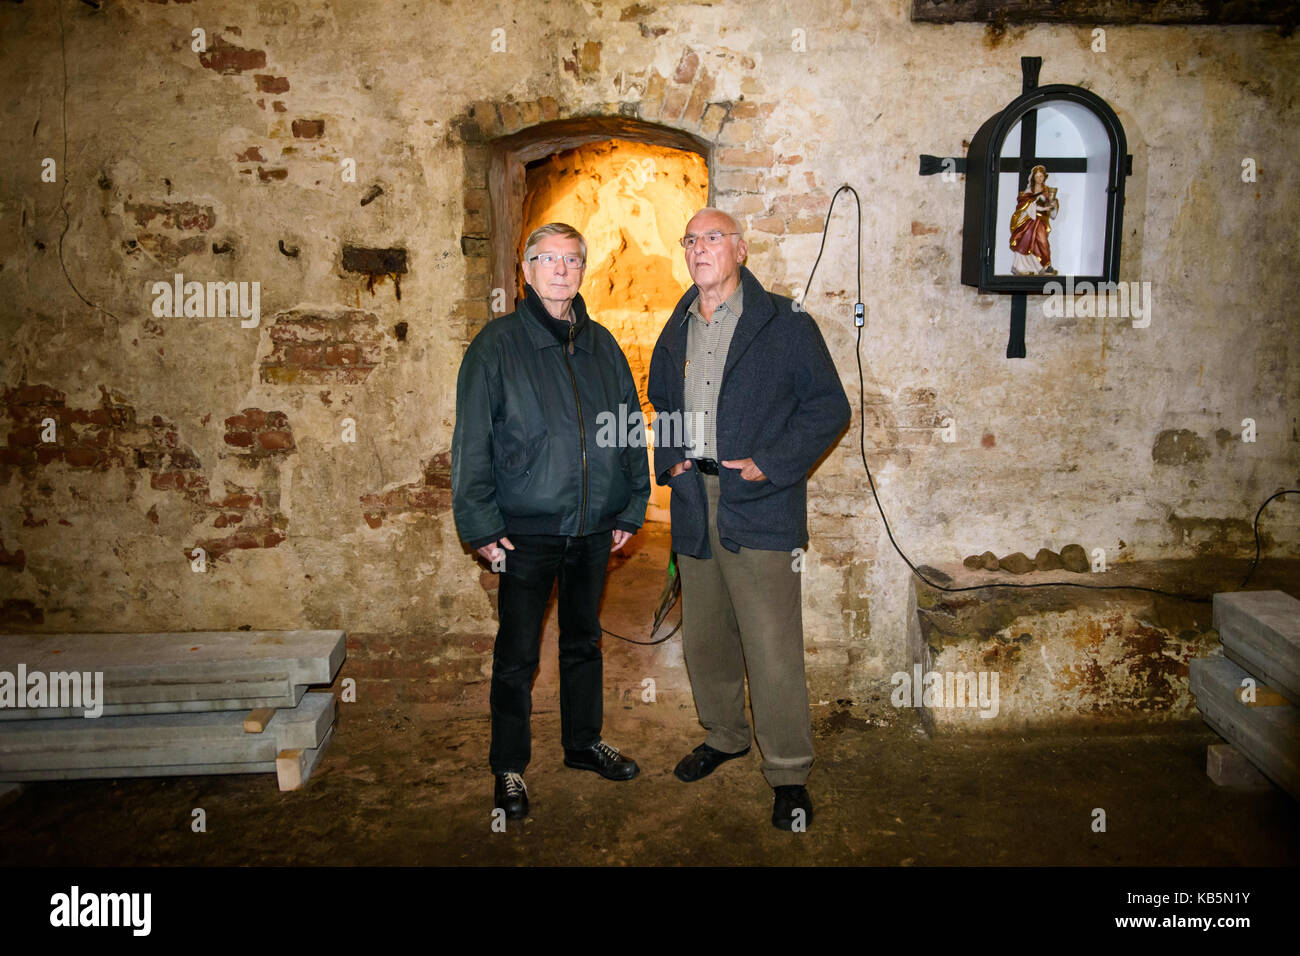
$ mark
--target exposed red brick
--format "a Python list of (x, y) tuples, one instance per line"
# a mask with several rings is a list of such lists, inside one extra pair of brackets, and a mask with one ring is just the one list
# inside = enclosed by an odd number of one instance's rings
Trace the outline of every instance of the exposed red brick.
[(769, 148), (758, 150), (747, 150), (740, 148), (719, 149), (718, 156), (718, 162), (720, 166), (770, 168), (774, 161), (773, 151)]
[(257, 172), (260, 180), (264, 182), (286, 180), (288, 175), (288, 170), (285, 168), (265, 169), (259, 165)]
[(291, 450), (295, 447), (292, 433), (285, 431), (269, 431), (258, 434), (258, 441), (261, 448), (268, 450)]
[(824, 227), (823, 219), (803, 217), (787, 222), (787, 231), (793, 234), (805, 233), (818, 233), (822, 231)]
[(212, 38), (206, 51), (199, 54), (199, 61), (203, 67), (222, 74), (237, 74), (247, 71), (266, 68), (266, 51), (243, 48), (226, 40), (219, 34)]
[(239, 414), (227, 418), (224, 423), (228, 429), (256, 429), (267, 425), (267, 413), (263, 410), (256, 408), (243, 409)]
[(702, 72), (692, 91), (682, 117), (682, 121), (694, 125), (699, 124), (702, 118), (709, 99), (712, 95), (714, 88), (714, 79), (706, 72)]
[(162, 226), (179, 231), (209, 231), (217, 222), (212, 206), (201, 206), (192, 202), (169, 203), (165, 202), (152, 203), (138, 202), (124, 202), (124, 211), (134, 217), (137, 226), (147, 226), (156, 218), (160, 218)]
[(63, 405), (66, 397), (64, 393), (43, 384), (29, 385), (24, 384), (14, 388), (6, 389), (3, 400), (5, 405)]
[(680, 87), (675, 87), (668, 90), (664, 98), (660, 111), (659, 118), (668, 121), (675, 121), (680, 118), (689, 96), (688, 91)]
[(332, 345), (325, 348), (325, 365), (356, 365), (361, 362), (362, 352), (358, 346), (352, 345)]
[(277, 94), (286, 92), (290, 89), (290, 84), (287, 77), (280, 77), (264, 74), (259, 74), (254, 77), (257, 90), (260, 92)]
[(156, 473), (151, 475), (151, 487), (155, 490), (165, 491), (182, 490), (185, 486), (185, 479), (182, 474), (174, 472), (168, 473)]
[(497, 103), (501, 129), (505, 132), (513, 132), (519, 129), (521, 125), (521, 115), (516, 105), (509, 102)]
[(438, 489), (425, 487), (409, 489), (406, 496), (408, 506), (413, 510), (447, 510), (451, 505), (450, 489)]
[(15, 448), (34, 447), (41, 444), (41, 429), (36, 426), (22, 426), (14, 428), (10, 431), (7, 439), (8, 445)]
[(767, 116), (773, 111), (773, 104), (762, 104), (752, 101), (746, 101), (742, 100), (733, 104), (730, 116), (735, 119), (747, 119)]
[(423, 479), (419, 482), (413, 482), (383, 492), (361, 495), (362, 514), (368, 525), (373, 528), (380, 527), (385, 516), (407, 512), (444, 513), (451, 509), (450, 475), (449, 451), (435, 456), (434, 460), (426, 467)]
[(687, 84), (693, 81), (699, 63), (699, 58), (697, 54), (688, 50), (680, 60), (673, 74), (673, 80), (680, 84)]
[(254, 442), (252, 433), (244, 431), (239, 431), (235, 432), (227, 432), (224, 437), (225, 442), (230, 445), (237, 447), (252, 447)]
[(101, 451), (91, 448), (75, 447), (66, 449), (64, 457), (67, 464), (74, 467), (86, 467), (91, 468), (99, 466), (105, 463), (105, 456)]
[(0, 542), (0, 567), (11, 569), (20, 572), (24, 570), (26, 563), (26, 558), (25, 551), (21, 548), (13, 552), (8, 551), (3, 544), (3, 542)]
[(725, 190), (743, 192), (753, 192), (759, 190), (762, 186), (765, 178), (762, 174), (752, 171), (730, 170), (720, 170), (712, 177), (714, 187), (719, 190)]
[(265, 158), (262, 154), (258, 146), (252, 146), (241, 153), (237, 154), (237, 161), (242, 162), (266, 162)]
[(324, 131), (324, 121), (315, 119), (311, 120), (301, 119), (294, 119), (292, 123), (292, 133), (295, 138), (313, 139), (322, 137)]
[(284, 360), (286, 364), (309, 366), (324, 364), (326, 347), (322, 345), (308, 345), (298, 344), (284, 350)]
[(261, 363), (261, 381), (275, 384), (318, 383), (361, 384), (380, 360), (383, 338), (376, 315), (358, 310), (346, 310), (338, 313), (301, 312), (282, 313), (276, 316), (269, 333), (274, 347)]

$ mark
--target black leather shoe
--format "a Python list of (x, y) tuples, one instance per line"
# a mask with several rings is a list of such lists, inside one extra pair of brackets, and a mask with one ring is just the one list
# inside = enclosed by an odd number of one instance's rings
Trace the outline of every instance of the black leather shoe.
[(494, 807), (504, 809), (507, 820), (519, 820), (528, 816), (529, 808), (526, 788), (521, 774), (514, 773), (495, 774)]
[(685, 782), (693, 782), (706, 776), (723, 763), (750, 753), (750, 746), (737, 753), (726, 753), (713, 748), (706, 743), (699, 746), (679, 762), (674, 772), (676, 777)]
[(565, 750), (564, 765), (571, 768), (593, 771), (610, 780), (622, 781), (634, 778), (640, 772), (636, 762), (624, 756), (615, 748), (601, 740), (587, 750)]
[(799, 785), (787, 785), (774, 787), (775, 794), (772, 821), (774, 826), (787, 831), (804, 832), (811, 825), (813, 817), (812, 801), (805, 786)]

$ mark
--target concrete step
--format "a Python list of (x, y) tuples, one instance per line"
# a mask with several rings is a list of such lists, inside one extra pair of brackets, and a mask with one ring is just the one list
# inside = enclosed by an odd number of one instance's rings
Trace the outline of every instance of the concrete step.
[(1258, 679), (1274, 688), (1293, 704), (1300, 705), (1300, 600), (1280, 591), (1216, 593), (1213, 599), (1213, 619), (1226, 655)]
[(1300, 800), (1300, 710), (1288, 703), (1265, 706), (1252, 706), (1237, 699), (1244, 680), (1251, 676), (1227, 657), (1194, 658), (1190, 663), (1190, 685), (1196, 704), (1207, 724), (1241, 752), (1266, 776), (1296, 798)]
[[(90, 768), (68, 768), (28, 771), (21, 778), (26, 782), (81, 779), (108, 779), (142, 777), (237, 774), (256, 773), (276, 773), (280, 791), (300, 789), (314, 771), (334, 735), (336, 725), (332, 725), (326, 732), (319, 746), (308, 750), (294, 750), (282, 752), (274, 759), (249, 762)], [(3, 805), (4, 788), (8, 785), (21, 788), (21, 784), (0, 784), (0, 805)]]
[(315, 750), (323, 744), (337, 714), (337, 702), (333, 693), (307, 693), (298, 707), (277, 710), (262, 733), (245, 733), (243, 712), (228, 712), (16, 721), (0, 723), (0, 781), (51, 779), (46, 772), (95, 771), (81, 776), (123, 776), (126, 768), (136, 768), (151, 775), (173, 772), (177, 767), (217, 767), (193, 772), (229, 773), (228, 766), (258, 764), (274, 772), (277, 757), (284, 751)]
[[(344, 630), (300, 630), (290, 631), (183, 632), (151, 634), (33, 634), (0, 635), (0, 676), (24, 673), (103, 673), (103, 716), (256, 709), (260, 707), (293, 708), (299, 704), (308, 685), (329, 685), (346, 657)], [(10, 703), (0, 702), (0, 721), (82, 717), (86, 707), (16, 707), (17, 699)]]

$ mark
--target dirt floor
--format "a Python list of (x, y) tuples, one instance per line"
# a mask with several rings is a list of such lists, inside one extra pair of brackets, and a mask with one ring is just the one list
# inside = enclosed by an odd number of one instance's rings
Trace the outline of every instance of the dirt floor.
[[(1279, 790), (1244, 792), (1219, 789), (1205, 775), (1206, 746), (1219, 738), (1201, 724), (1180, 725), (1150, 733), (1013, 737), (927, 736), (913, 710), (894, 710), (886, 698), (813, 705), (817, 760), (809, 783), (816, 814), (808, 833), (786, 834), (770, 826), (771, 792), (760, 774), (758, 748), (699, 782), (684, 785), (671, 775), (677, 760), (701, 740), (677, 639), (652, 649), (605, 639), (605, 738), (639, 761), (641, 776), (620, 784), (561, 766), (553, 607), (534, 693), (533, 760), (526, 777), (533, 814), (500, 833), (491, 828), (492, 779), (488, 771), (488, 684), (480, 678), (432, 696), (410, 679), (408, 691), (367, 695), (367, 681), (358, 681), (358, 702), (342, 704), (336, 738), (304, 790), (280, 794), (271, 775), (32, 783), (0, 810), (0, 865), (593, 865), (985, 865), (1274, 866), (1300, 863), (1300, 807)], [(602, 619), (611, 630), (644, 639), (666, 561), (667, 537), (659, 527), (613, 565)], [(191, 831), (194, 808), (206, 812), (207, 833)], [(641, 700), (646, 676), (656, 679), (655, 702)], [(1106, 832), (1093, 832), (1094, 809), (1105, 810)]]

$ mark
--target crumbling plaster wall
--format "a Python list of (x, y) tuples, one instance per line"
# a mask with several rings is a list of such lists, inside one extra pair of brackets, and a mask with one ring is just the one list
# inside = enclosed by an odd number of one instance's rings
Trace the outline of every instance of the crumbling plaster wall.
[[(806, 281), (831, 193), (847, 181), (863, 196), (866, 448), (895, 535), (918, 564), (1081, 543), (1119, 561), (1252, 551), (1248, 521), (1267, 494), (1300, 481), (1300, 380), (1292, 255), (1297, 204), (1296, 40), (1266, 28), (1109, 27), (1101, 54), (1088, 27), (913, 26), (906, 2), (642, 3), (116, 2), (0, 4), (3, 85), (0, 262), (3, 393), (0, 400), (0, 594), (6, 629), (119, 630), (323, 626), (401, 632), (491, 630), (491, 599), (454, 532), (447, 479), (455, 378), (465, 343), (489, 316), (483, 143), (545, 119), (622, 114), (690, 130), (714, 144), (709, 173), (715, 202), (746, 220), (752, 271), (773, 290), (791, 294)], [(917, 175), (917, 154), (962, 155), (964, 140), (1020, 91), (1019, 56), (1044, 56), (1042, 81), (1085, 85), (1109, 101), (1125, 124), (1132, 153), (1122, 277), (1153, 283), (1152, 325), (1136, 330), (1126, 318), (1045, 319), (1030, 306), (1027, 360), (1005, 359), (1008, 301), (958, 284), (962, 185)], [(820, 323), (855, 409), (852, 427), (812, 479), (805, 608), (810, 674), (822, 694), (849, 693), (906, 666), (907, 571), (887, 542), (858, 461), (852, 212), (841, 199), (808, 307)], [(152, 284), (184, 280), (260, 283), (260, 324), (245, 328), (238, 318), (154, 316)], [(1281, 508), (1263, 523), (1270, 548), (1295, 551), (1300, 525)], [(1258, 441), (1239, 441), (1244, 417), (1257, 421)], [(1258, 183), (1241, 181), (1244, 157), (1258, 163)], [(193, 547), (206, 548), (206, 571), (192, 571)], [(41, 180), (45, 158), (56, 161), (56, 181)], [(957, 429), (951, 444), (937, 430), (949, 417)]]

